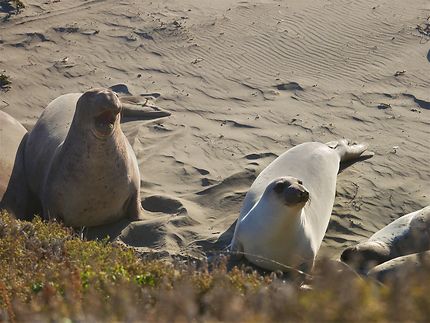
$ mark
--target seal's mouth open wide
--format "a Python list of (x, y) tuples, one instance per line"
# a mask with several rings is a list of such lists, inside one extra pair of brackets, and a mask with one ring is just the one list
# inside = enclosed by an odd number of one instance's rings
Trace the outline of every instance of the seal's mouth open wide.
[(107, 110), (98, 115), (99, 116), (94, 117), (94, 121), (96, 133), (97, 138), (98, 137), (104, 137), (108, 136), (112, 134), (115, 126), (115, 122), (118, 114), (120, 110)]

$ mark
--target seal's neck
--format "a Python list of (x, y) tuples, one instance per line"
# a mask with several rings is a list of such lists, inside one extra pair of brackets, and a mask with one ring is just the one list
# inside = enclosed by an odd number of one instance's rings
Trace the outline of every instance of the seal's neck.
[(265, 227), (269, 223), (274, 235), (279, 235), (283, 236), (294, 233), (292, 231), (301, 231), (306, 219), (304, 215), (303, 208), (298, 207), (296, 208), (280, 204), (278, 201), (269, 201), (266, 199), (260, 199), (244, 218), (245, 219), (252, 214), (259, 214), (255, 219), (262, 228)]
[(73, 159), (75, 163), (79, 163), (81, 166), (85, 165), (87, 170), (91, 172), (91, 168), (97, 168), (98, 170), (111, 168), (113, 163), (118, 163), (118, 154), (126, 156), (126, 139), (119, 125), (115, 127), (111, 135), (101, 139), (95, 136), (90, 129), (86, 129), (73, 122), (61, 148), (61, 153), (68, 157), (68, 159)]

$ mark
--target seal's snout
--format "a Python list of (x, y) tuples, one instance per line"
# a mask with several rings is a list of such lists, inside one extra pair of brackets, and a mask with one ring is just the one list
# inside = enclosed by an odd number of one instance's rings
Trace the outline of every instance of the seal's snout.
[(347, 264), (356, 270), (357, 270), (358, 273), (362, 274), (366, 274), (369, 269), (374, 265), (372, 259), (366, 260), (365, 256), (366, 252), (363, 252), (358, 249), (357, 246), (352, 246), (354, 247), (349, 247), (345, 249), (342, 253), (340, 258), (342, 262), (346, 263)]
[(300, 197), (303, 201), (307, 201), (309, 198), (309, 193), (306, 189), (302, 188), (304, 189), (300, 191), (299, 194)]
[(350, 263), (351, 261), (354, 257), (355, 249), (357, 248), (353, 247), (348, 247), (342, 252), (341, 257), (341, 261), (346, 263)]
[(299, 184), (292, 184), (288, 189), (286, 196), (286, 204), (289, 205), (294, 205), (300, 203), (306, 203), (309, 199), (309, 193), (303, 185)]
[(310, 195), (308, 190), (304, 187), (302, 181), (292, 178), (284, 178), (277, 181), (273, 187), (273, 189), (279, 197), (283, 200), (285, 205), (290, 206), (303, 205), (310, 199)]
[(370, 268), (387, 261), (392, 258), (390, 254), (390, 250), (384, 245), (378, 242), (366, 242), (355, 246), (349, 247), (344, 250), (341, 255), (341, 260), (351, 266), (359, 272), (364, 274), (368, 272)]

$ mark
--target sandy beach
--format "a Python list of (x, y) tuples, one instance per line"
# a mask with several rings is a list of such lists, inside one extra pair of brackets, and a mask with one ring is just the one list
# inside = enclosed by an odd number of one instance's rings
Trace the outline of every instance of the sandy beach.
[(253, 180), (268, 164), (287, 149), (307, 141), (327, 142), (341, 138), (367, 142), (375, 157), (355, 164), (339, 173), (333, 214), (319, 255), (336, 259), (344, 248), (364, 239), (395, 219), (430, 204), (430, 90), (430, 2), (425, 0), (406, 1), (278, 0), (243, 1), (173, 0), (148, 1), (78, 0), (37, 1), (25, 0), (25, 10), (16, 15), (0, 12), (0, 72), (9, 76), (12, 83), (8, 91), (0, 90), (0, 107), (30, 130), (48, 103), (61, 94), (86, 91), (90, 88), (126, 84), (134, 95), (152, 93), (158, 106), (173, 113), (170, 117), (154, 121), (129, 120), (121, 125), (138, 158), (141, 177), (141, 191), (146, 220), (130, 224), (117, 239), (140, 250), (192, 256), (201, 256), (226, 246), (233, 233), (231, 228), (238, 216), (242, 201)]

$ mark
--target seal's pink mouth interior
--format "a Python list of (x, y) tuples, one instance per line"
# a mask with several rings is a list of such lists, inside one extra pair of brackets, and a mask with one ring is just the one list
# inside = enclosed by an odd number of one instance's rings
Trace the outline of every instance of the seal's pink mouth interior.
[(111, 133), (114, 127), (114, 124), (119, 111), (118, 112), (110, 110), (107, 110), (100, 114), (94, 118), (95, 125), (98, 132), (104, 135), (107, 135)]
[(101, 123), (109, 123), (113, 124), (115, 122), (116, 118), (116, 113), (115, 113), (112, 111), (106, 111), (102, 113), (95, 118), (96, 122)]

